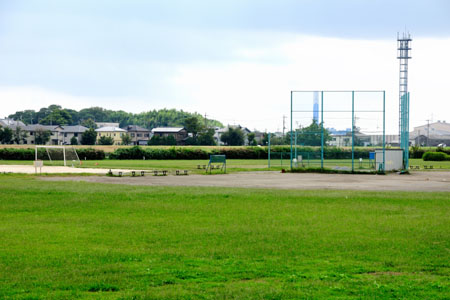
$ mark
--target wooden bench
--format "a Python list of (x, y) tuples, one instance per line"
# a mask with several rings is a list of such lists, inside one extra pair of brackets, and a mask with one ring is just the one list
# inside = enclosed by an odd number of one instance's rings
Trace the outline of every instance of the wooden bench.
[(184, 175), (188, 175), (188, 170), (176, 170), (176, 174), (177, 176)]
[(168, 172), (167, 170), (161, 170), (157, 171), (159, 170), (154, 170), (153, 172), (154, 176), (166, 176)]
[(145, 176), (146, 171), (134, 171), (124, 172), (122, 171), (114, 172), (110, 169), (107, 174), (109, 176), (119, 176), (117, 177), (129, 176), (133, 177), (140, 176)]

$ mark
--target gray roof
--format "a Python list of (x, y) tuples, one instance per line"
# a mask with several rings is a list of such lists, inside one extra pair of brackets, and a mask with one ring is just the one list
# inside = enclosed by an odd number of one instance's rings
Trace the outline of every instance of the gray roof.
[(82, 133), (89, 129), (88, 128), (84, 126), (78, 125), (74, 125), (76, 126), (62, 126), (63, 129), (62, 132), (73, 132)]
[(139, 126), (137, 125), (129, 125), (125, 128), (124, 129), (126, 130), (130, 132), (132, 131), (135, 132), (141, 131), (140, 132), (144, 131), (146, 132), (150, 132), (150, 130)]
[(95, 131), (100, 132), (126, 132), (126, 130), (116, 127), (106, 126), (107, 127), (102, 127), (95, 130)]
[(175, 133), (179, 132), (185, 129), (184, 127), (159, 127), (157, 128), (153, 128), (152, 131), (153, 133), (158, 132), (165, 133), (163, 132)]
[(14, 126), (15, 129), (15, 126), (24, 127), (25, 127), (25, 124), (23, 122), (14, 120), (12, 119), (6, 118), (8, 119), (0, 119), (0, 125), (3, 126), (8, 126), (6, 127)]

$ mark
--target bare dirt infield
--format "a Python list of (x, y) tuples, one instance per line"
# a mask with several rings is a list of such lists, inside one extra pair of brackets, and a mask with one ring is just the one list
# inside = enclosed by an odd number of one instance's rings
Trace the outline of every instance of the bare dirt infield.
[(153, 186), (186, 186), (219, 187), (260, 188), (281, 189), (307, 189), (352, 190), (397, 191), (427, 191), (431, 192), (438, 191), (450, 192), (450, 172), (417, 172), (410, 175), (400, 175), (396, 174), (382, 175), (325, 174), (303, 173), (287, 173), (283, 174), (279, 172), (247, 172), (240, 173), (216, 175), (162, 176), (128, 177), (118, 177), (96, 176), (83, 177), (79, 176), (67, 177), (43, 177), (42, 180), (59, 181), (84, 181), (88, 182), (118, 184)]

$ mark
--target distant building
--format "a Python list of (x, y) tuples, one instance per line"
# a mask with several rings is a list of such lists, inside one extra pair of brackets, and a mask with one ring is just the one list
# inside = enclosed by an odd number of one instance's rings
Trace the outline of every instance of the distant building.
[(436, 122), (415, 127), (414, 129), (409, 135), (410, 140), (411, 144), (423, 146), (436, 146), (442, 144), (450, 145), (450, 124), (445, 121), (438, 121)]
[(319, 92), (317, 91), (315, 91), (313, 95), (313, 122), (314, 120), (317, 124), (319, 121)]
[(113, 140), (113, 144), (116, 145), (120, 145), (122, 142), (122, 136), (127, 133), (127, 131), (118, 127), (106, 126), (107, 127), (102, 127), (95, 130), (97, 133), (97, 142), (102, 136), (111, 137)]
[(33, 124), (27, 125), (20, 121), (16, 121), (9, 119), (0, 119), (0, 125), (3, 127), (8, 127), (14, 131), (18, 126), (29, 134), (23, 144), (35, 144), (36, 138), (36, 132), (43, 131), (48, 131), (51, 133), (49, 141), (45, 144), (50, 145), (69, 145), (73, 136), (77, 138), (79, 144), (81, 140), (81, 135), (87, 128), (83, 126), (78, 125), (74, 126), (48, 125)]
[(4, 127), (8, 127), (10, 128), (14, 127), (15, 128), (17, 126), (21, 127), (25, 127), (26, 126), (23, 122), (14, 120), (12, 119), (7, 118), (5, 119), (0, 119), (0, 126)]
[(135, 125), (129, 125), (123, 129), (127, 131), (131, 138), (133, 146), (134, 145), (147, 145), (148, 141), (150, 138), (151, 131), (148, 129)]
[(175, 138), (177, 145), (183, 145), (188, 136), (187, 130), (183, 127), (160, 127), (156, 128), (153, 128), (151, 131), (152, 135), (163, 137), (173, 136)]

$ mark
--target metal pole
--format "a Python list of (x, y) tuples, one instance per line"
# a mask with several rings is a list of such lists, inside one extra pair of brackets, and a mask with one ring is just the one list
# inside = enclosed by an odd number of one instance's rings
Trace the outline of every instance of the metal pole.
[(298, 156), (297, 149), (297, 140), (298, 136), (297, 138), (298, 133), (296, 128), (295, 133), (295, 158), (296, 160)]
[(66, 166), (66, 155), (65, 148), (63, 145), (63, 152), (64, 166)]
[(324, 93), (325, 92), (321, 91), (321, 167), (323, 170), (324, 152), (324, 128), (323, 111), (323, 97)]
[(292, 170), (292, 166), (293, 152), (292, 154), (293, 146), (293, 138), (292, 134), (293, 120), (293, 93), (291, 90), (291, 103), (290, 116), (291, 120), (290, 125), (290, 160), (290, 167)]
[(352, 91), (352, 172), (354, 172), (354, 137), (355, 139), (354, 130), (354, 91)]
[(270, 168), (270, 159), (271, 145), (270, 140), (271, 134), (269, 131), (268, 136), (268, 168)]
[(383, 91), (383, 172), (385, 172), (385, 91)]

